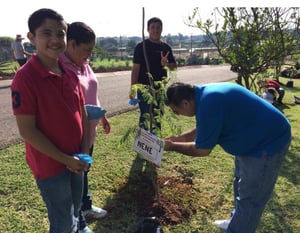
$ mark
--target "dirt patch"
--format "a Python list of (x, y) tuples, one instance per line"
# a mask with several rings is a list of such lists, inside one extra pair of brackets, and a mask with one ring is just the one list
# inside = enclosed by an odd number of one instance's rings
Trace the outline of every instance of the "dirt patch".
[[(189, 219), (191, 215), (196, 213), (196, 209), (191, 205), (193, 197), (192, 191), (193, 181), (191, 177), (184, 176), (182, 177), (160, 177), (153, 179), (153, 174), (142, 172), (123, 181), (118, 192), (117, 202), (122, 205), (121, 203), (126, 203), (130, 206), (135, 206), (135, 210), (139, 217), (155, 217), (160, 221), (161, 225), (174, 225), (185, 221)], [(120, 205), (118, 205), (118, 209), (120, 210)], [(114, 207), (110, 210), (113, 212)]]
[(160, 221), (162, 225), (171, 225), (179, 223), (188, 220), (190, 217), (190, 215), (196, 213), (196, 209), (190, 205), (186, 205), (184, 198), (188, 196), (192, 187), (192, 179), (189, 177), (160, 177), (158, 181), (160, 189), (159, 201), (155, 200), (152, 205), (152, 207), (154, 214)]

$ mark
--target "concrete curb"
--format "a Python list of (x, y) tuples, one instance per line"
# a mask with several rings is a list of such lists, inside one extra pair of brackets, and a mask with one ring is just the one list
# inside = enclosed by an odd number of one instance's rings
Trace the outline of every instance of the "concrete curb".
[(0, 89), (7, 88), (9, 88), (11, 85), (12, 79), (0, 79)]

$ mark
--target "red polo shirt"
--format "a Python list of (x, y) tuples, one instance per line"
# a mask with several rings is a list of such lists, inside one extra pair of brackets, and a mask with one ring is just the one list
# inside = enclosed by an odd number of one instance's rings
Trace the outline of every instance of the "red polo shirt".
[[(59, 63), (64, 73), (59, 76), (45, 69), (34, 54), (29, 61), (24, 66), (19, 69), (14, 78), (11, 86), (13, 111), (14, 115), (34, 115), (36, 118), (36, 125), (39, 130), (47, 136), (50, 141), (56, 145), (59, 149), (65, 153), (72, 155), (81, 151), (81, 145), (83, 133), (82, 122), (82, 115), (81, 108), (85, 102), (78, 78), (71, 72), (64, 68), (63, 64)], [(66, 166), (54, 160), (37, 150), (25, 140), (26, 152), (26, 160), (36, 179), (45, 179), (56, 175), (66, 170)]]
[(277, 81), (273, 80), (266, 80), (266, 86), (267, 88), (272, 87), (276, 89), (278, 91), (279, 90), (281, 86), (280, 85)]

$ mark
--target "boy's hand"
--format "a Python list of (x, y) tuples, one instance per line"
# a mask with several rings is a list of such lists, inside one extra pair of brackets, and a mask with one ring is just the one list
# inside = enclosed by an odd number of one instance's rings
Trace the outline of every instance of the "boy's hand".
[(110, 128), (111, 130), (110, 125), (110, 124), (106, 117), (105, 116), (101, 119), (100, 124), (101, 124), (105, 134), (109, 134), (110, 132)]
[(89, 168), (89, 164), (84, 162), (80, 160), (79, 159), (75, 154), (74, 156), (70, 156), (67, 166), (67, 167), (70, 171), (75, 173), (80, 174), (85, 171)]

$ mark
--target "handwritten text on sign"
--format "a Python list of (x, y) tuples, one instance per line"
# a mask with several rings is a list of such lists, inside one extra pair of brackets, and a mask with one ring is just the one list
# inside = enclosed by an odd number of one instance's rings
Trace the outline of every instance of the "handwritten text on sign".
[(143, 158), (152, 162), (158, 166), (160, 166), (163, 153), (164, 145), (164, 141), (159, 138), (155, 135), (139, 127), (137, 127), (136, 136), (133, 146), (133, 150), (140, 154)]

